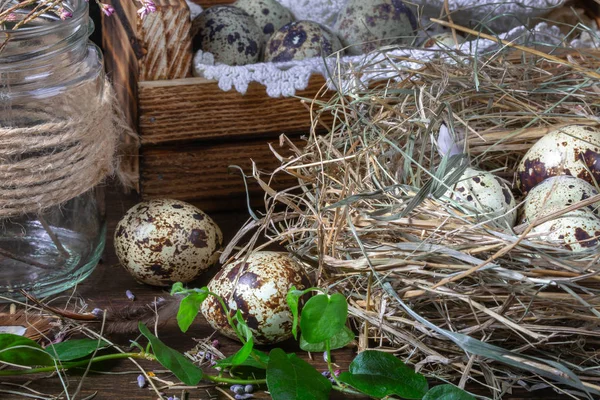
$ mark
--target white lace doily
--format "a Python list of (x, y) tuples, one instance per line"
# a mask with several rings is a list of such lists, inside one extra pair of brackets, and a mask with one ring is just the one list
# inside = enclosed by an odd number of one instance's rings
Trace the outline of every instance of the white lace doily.
[[(260, 63), (242, 66), (214, 65), (214, 59), (211, 54), (200, 51), (194, 56), (194, 71), (195, 75), (218, 81), (220, 88), (225, 91), (234, 89), (243, 94), (247, 91), (249, 83), (257, 82), (265, 86), (267, 94), (272, 97), (293, 96), (298, 91), (306, 88), (311, 75), (320, 74), (329, 78), (330, 86), (368, 84), (370, 80), (395, 77), (381, 76), (382, 65), (390, 62), (391, 56), (401, 56), (425, 61), (444, 53), (414, 48), (409, 48), (358, 56), (331, 57), (327, 59), (315, 58), (283, 63)], [(541, 22), (533, 29), (525, 29), (521, 21), (547, 12), (549, 8), (560, 5), (564, 0), (524, 0), (520, 1), (476, 0), (456, 0), (449, 2), (454, 22), (468, 26), (473, 26), (475, 21), (483, 21), (487, 27), (493, 26), (503, 32), (500, 38), (521, 43), (541, 43), (552, 46), (559, 46), (563, 38), (558, 28)], [(337, 12), (347, 0), (278, 0), (292, 12), (296, 19), (311, 19), (329, 26), (334, 23)], [(491, 40), (480, 39), (475, 41), (463, 43), (460, 47), (460, 51), (469, 54), (482, 53), (494, 50), (499, 45)], [(410, 2), (423, 7), (422, 21), (427, 21), (431, 17), (438, 17), (443, 7), (443, 0), (414, 0)], [(596, 44), (600, 32), (591, 31), (570, 44), (576, 47), (589, 47)], [(338, 69), (362, 64), (360, 82), (349, 82)]]

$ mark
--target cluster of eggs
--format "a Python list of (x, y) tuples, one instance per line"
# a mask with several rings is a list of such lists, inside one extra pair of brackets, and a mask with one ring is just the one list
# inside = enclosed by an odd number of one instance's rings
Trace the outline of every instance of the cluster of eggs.
[[(127, 211), (117, 225), (114, 237), (114, 246), (120, 262), (138, 282), (158, 286), (170, 286), (176, 282), (190, 282), (198, 278), (212, 266), (216, 264), (223, 244), (223, 235), (217, 224), (204, 212), (192, 205), (179, 200), (157, 199), (139, 203)], [(258, 343), (265, 344), (280, 342), (291, 337), (292, 315), (286, 301), (287, 293), (292, 285), (301, 290), (310, 287), (310, 281), (302, 265), (286, 253), (262, 251), (226, 265), (213, 277), (208, 286), (210, 291), (224, 298), (232, 317), (239, 309)], [(236, 338), (227, 321), (227, 317), (219, 302), (214, 297), (210, 297), (202, 304), (202, 312), (209, 324), (225, 335)]]
[[(600, 202), (591, 203), (583, 207), (574, 206), (572, 210), (565, 209), (598, 194), (597, 185), (600, 181), (600, 129), (588, 126), (571, 125), (551, 131), (534, 144), (525, 155), (517, 167), (517, 185), (522, 194), (526, 195), (521, 213), (521, 222), (535, 225), (531, 230), (531, 238), (558, 245), (574, 252), (584, 251), (597, 246), (600, 242)], [(517, 220), (517, 206), (508, 183), (489, 172), (468, 168), (455, 184), (445, 193), (445, 197), (459, 203), (473, 215), (487, 221), (493, 220), (508, 228), (513, 227)]]
[[(400, 0), (349, 0), (339, 13), (332, 29), (316, 22), (308, 20), (295, 21), (290, 11), (276, 0), (238, 0), (231, 5), (221, 5), (209, 7), (200, 14), (194, 22), (198, 32), (194, 40), (194, 48), (213, 54), (215, 62), (230, 65), (245, 65), (262, 61), (269, 62), (285, 62), (314, 57), (325, 57), (337, 52), (344, 51), (352, 55), (363, 54), (385, 45), (410, 44), (416, 39), (417, 19), (409, 7)], [(450, 46), (462, 42), (462, 38), (456, 38), (449, 34), (432, 35), (422, 46), (431, 47), (435, 45)]]

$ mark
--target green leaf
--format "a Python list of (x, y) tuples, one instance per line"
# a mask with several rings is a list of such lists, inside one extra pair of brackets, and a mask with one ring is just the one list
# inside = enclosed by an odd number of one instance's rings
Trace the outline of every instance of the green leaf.
[(32, 340), (21, 336), (6, 333), (4, 334), (0, 334), (0, 361), (22, 366), (44, 366), (55, 365), (53, 358), (41, 348), (39, 344)]
[(427, 393), (428, 387), (428, 383), (424, 376), (415, 372), (394, 356), (387, 353), (371, 350), (360, 353), (352, 362), (349, 368), (349, 372), (344, 372), (339, 376), (339, 380), (372, 397), (381, 398), (392, 395), (397, 395), (403, 398), (410, 399), (421, 399)]
[(287, 355), (283, 350), (277, 348), (270, 351), (266, 379), (268, 388), (273, 400), (327, 400), (331, 391), (331, 382), (322, 375), (309, 364), (298, 357), (294, 354)]
[[(243, 363), (236, 365), (242, 367), (246, 367), (260, 369), (266, 369), (269, 361), (269, 355), (261, 351), (254, 349), (251, 354), (257, 357), (261, 361), (257, 361), (254, 357), (248, 357)], [(218, 361), (217, 362), (216, 367), (229, 368), (234, 366), (232, 361), (234, 356), (231, 356)]]
[(303, 338), (309, 343), (320, 343), (332, 338), (345, 327), (348, 310), (348, 305), (345, 297), (338, 292), (330, 296), (325, 294), (314, 296), (306, 303), (302, 311), (300, 322)]
[(290, 308), (293, 317), (292, 324), (292, 332), (295, 339), (297, 339), (298, 316), (299, 302), (300, 298), (304, 292), (297, 290), (295, 286), (292, 286), (288, 292), (286, 296), (287, 303)]
[(201, 292), (197, 292), (191, 293), (182, 300), (179, 307), (177, 318), (178, 325), (181, 331), (185, 333), (187, 331), (198, 314), (200, 307), (202, 303), (208, 296), (208, 290)]
[[(342, 348), (350, 343), (354, 340), (355, 336), (354, 332), (348, 327), (344, 326), (344, 328), (334, 336), (330, 339), (330, 350)], [(326, 346), (325, 342), (315, 343), (308, 343), (301, 334), (300, 341), (300, 348), (305, 351), (310, 352), (322, 352), (326, 351)]]
[(437, 386), (429, 390), (422, 400), (475, 400), (475, 397), (474, 397), (465, 391), (453, 385), (447, 384), (443, 385)]
[(173, 284), (170, 294), (173, 295), (174, 295), (185, 290), (182, 282), (177, 282)]
[(78, 339), (70, 340), (55, 344), (50, 345), (44, 350), (52, 357), (63, 362), (75, 360), (86, 357), (96, 351), (96, 349), (102, 349), (110, 346), (111, 345), (103, 340), (85, 338), (87, 339)]
[(152, 346), (153, 351), (159, 363), (174, 373), (177, 378), (187, 385), (195, 386), (199, 383), (203, 375), (202, 371), (183, 355), (175, 350), (167, 346), (149, 331), (147, 327), (141, 322), (138, 325), (140, 331), (149, 341)]
[(235, 317), (236, 317), (238, 330), (245, 340), (244, 344), (233, 357), (231, 361), (234, 366), (240, 365), (249, 357), (252, 352), (254, 346), (253, 335), (243, 318), (241, 311), (237, 310)]

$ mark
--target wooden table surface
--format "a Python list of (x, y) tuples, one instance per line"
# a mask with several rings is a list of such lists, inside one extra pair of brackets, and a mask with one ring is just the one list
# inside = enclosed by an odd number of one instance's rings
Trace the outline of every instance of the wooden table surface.
[[(112, 235), (117, 221), (137, 200), (136, 195), (125, 195), (113, 187), (107, 187), (108, 217), (108, 233), (106, 250), (102, 262), (96, 269), (91, 277), (78, 286), (76, 293), (89, 304), (90, 309), (96, 307), (117, 309), (131, 304), (124, 294), (128, 288), (136, 295), (135, 303), (140, 304), (149, 303), (159, 296), (169, 296), (165, 290), (138, 284), (117, 262), (112, 245)], [(90, 373), (85, 379), (76, 399), (82, 400), (96, 393), (95, 399), (105, 400), (120, 399), (156, 399), (157, 395), (148, 388), (140, 389), (135, 382), (139, 372), (131, 362), (124, 360), (103, 365), (103, 370), (112, 374)], [(32, 398), (41, 398), (62, 395), (61, 398), (71, 399), (82, 379), (81, 372), (69, 372), (64, 385), (68, 388), (69, 396), (63, 394), (64, 388), (57, 376), (53, 374), (22, 377), (0, 378), (0, 399), (23, 399), (25, 396), (8, 393), (12, 391), (23, 392), (23, 388), (16, 386), (26, 384), (32, 389), (44, 394), (46, 396), (37, 395), (31, 392)], [(173, 318), (159, 330), (159, 337), (169, 345), (181, 351), (191, 350), (195, 344), (194, 338), (207, 338), (215, 332), (200, 318), (190, 329), (187, 334), (181, 334)], [(222, 228), (226, 240), (232, 237), (248, 215), (243, 212), (232, 212), (211, 215)], [(227, 399), (227, 397), (212, 386), (206, 385), (189, 391), (189, 399)], [(503, 398), (508, 400), (537, 399), (556, 400), (566, 398), (553, 392), (539, 392), (529, 393), (522, 391)], [(343, 369), (355, 355), (352, 349), (334, 351), (334, 360)], [(222, 346), (221, 351), (227, 355), (233, 354), (237, 348), (237, 342), (219, 336)], [(129, 340), (136, 339), (136, 333), (111, 335), (110, 340), (122, 345), (128, 345)], [(320, 370), (326, 370), (326, 365), (319, 353), (311, 362)], [(155, 362), (140, 362), (149, 371), (165, 370)], [(166, 396), (181, 396), (182, 390), (165, 390)], [(290, 351), (299, 350), (293, 342), (289, 342), (281, 346)], [(172, 375), (161, 372), (158, 376), (166, 380), (176, 380)], [(332, 398), (339, 399), (349, 398), (349, 396), (335, 393)], [(263, 392), (259, 392), (257, 398), (270, 398)], [(306, 353), (298, 352), (305, 358)], [(483, 390), (482, 394), (490, 395)], [(199, 286), (205, 282), (198, 282)]]

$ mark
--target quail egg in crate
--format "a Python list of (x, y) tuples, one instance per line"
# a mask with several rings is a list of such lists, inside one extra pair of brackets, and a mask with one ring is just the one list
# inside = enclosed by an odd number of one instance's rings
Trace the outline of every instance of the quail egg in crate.
[(132, 275), (137, 280), (147, 284), (159, 286), (169, 286), (175, 282), (189, 282), (199, 277), (201, 273), (216, 263), (223, 241), (221, 230), (210, 217), (199, 209), (182, 201), (167, 199), (158, 199), (140, 203), (129, 209), (117, 225), (114, 238), (114, 245), (119, 261)]
[(516, 203), (508, 184), (493, 174), (488, 172), (468, 167), (458, 181), (452, 188), (452, 190), (446, 192), (445, 196), (466, 204), (490, 218), (505, 214), (505, 220), (510, 227), (514, 226), (517, 216)]
[(590, 214), (586, 215), (567, 215), (548, 221), (537, 226), (532, 229), (531, 234), (537, 234), (536, 239), (548, 242), (551, 246), (553, 244), (562, 246), (574, 252), (581, 252), (597, 246), (600, 238), (600, 219)]
[(212, 53), (216, 62), (234, 66), (255, 63), (259, 61), (263, 43), (263, 34), (253, 18), (240, 8), (229, 6), (221, 5), (208, 8), (201, 13), (194, 22), (198, 32), (194, 40), (202, 51)]
[(285, 7), (275, 0), (238, 0), (232, 5), (247, 12), (253, 18), (263, 34), (263, 41), (265, 44), (271, 35), (282, 27), (292, 22), (293, 20), (292, 14)]
[[(542, 217), (556, 211), (562, 210), (574, 204), (598, 194), (596, 188), (584, 180), (568, 175), (562, 175), (548, 178), (530, 190), (526, 197), (523, 212), (523, 218), (524, 222), (531, 222), (538, 216)], [(596, 216), (600, 216), (600, 202), (598, 202), (583, 208), (569, 212), (568, 215), (582, 215), (591, 214)]]
[(328, 28), (316, 22), (305, 20), (290, 23), (281, 28), (271, 36), (266, 45), (264, 59), (268, 62), (285, 62), (295, 60), (300, 60), (308, 58), (328, 56), (333, 53), (341, 50), (342, 46), (336, 35)]
[[(248, 256), (247, 260), (241, 259), (225, 265), (217, 275), (208, 283), (208, 289), (223, 298), (232, 316), (239, 310), (254, 336), (256, 344), (270, 344), (284, 341), (292, 336), (292, 315), (286, 300), (286, 296), (292, 285), (301, 290), (310, 287), (310, 281), (302, 265), (285, 253), (262, 251)], [(221, 306), (215, 297), (211, 296), (202, 303), (201, 311), (211, 326), (226, 336), (236, 339), (236, 335), (228, 324), (227, 318)]]
[(517, 168), (518, 186), (525, 195), (535, 186), (551, 176), (562, 175), (571, 175), (585, 180), (593, 185), (595, 181), (600, 183), (600, 129), (589, 126), (570, 125), (550, 132), (537, 141), (524, 156)]
[(381, 46), (404, 43), (410, 43), (414, 40), (417, 23), (415, 16), (408, 6), (400, 0), (349, 0), (339, 13), (334, 28), (339, 37), (349, 54), (357, 55), (370, 52)]
[(423, 48), (430, 48), (436, 46), (443, 48), (455, 48), (456, 45), (464, 43), (464, 38), (457, 34), (456, 40), (451, 32), (445, 32), (434, 35), (430, 36), (422, 45)]

